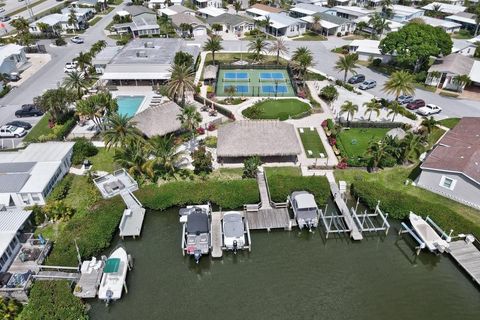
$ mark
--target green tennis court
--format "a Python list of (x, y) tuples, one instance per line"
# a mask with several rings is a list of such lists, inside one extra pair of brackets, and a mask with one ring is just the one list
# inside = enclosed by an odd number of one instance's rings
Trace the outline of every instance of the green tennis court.
[(287, 70), (283, 69), (220, 69), (218, 72), (216, 87), (216, 96), (241, 96), (248, 97), (252, 96), (269, 97), (291, 97), (296, 96), (289, 76)]

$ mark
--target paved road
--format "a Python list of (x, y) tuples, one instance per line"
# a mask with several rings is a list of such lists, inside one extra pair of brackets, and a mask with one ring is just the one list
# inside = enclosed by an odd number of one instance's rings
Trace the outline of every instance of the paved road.
[[(343, 73), (339, 73), (334, 67), (339, 56), (331, 51), (332, 49), (348, 43), (340, 39), (332, 37), (327, 42), (315, 41), (306, 42), (302, 41), (288, 41), (287, 44), (291, 54), (298, 47), (304, 46), (308, 47), (314, 55), (315, 69), (330, 75), (338, 79), (343, 80)], [(438, 105), (443, 108), (442, 114), (435, 116), (438, 118), (472, 116), (476, 116), (480, 117), (480, 102), (476, 101), (444, 97), (428, 91), (416, 89), (416, 97), (423, 99), (428, 103), (432, 103)], [(372, 79), (377, 81), (377, 87), (368, 91), (377, 96), (392, 99), (393, 97), (385, 94), (382, 90), (383, 85), (388, 78), (382, 74), (362, 66), (357, 69), (358, 73), (365, 74), (367, 79)], [(249, 41), (240, 41), (223, 41), (222, 44), (225, 51), (235, 51), (246, 50)]]

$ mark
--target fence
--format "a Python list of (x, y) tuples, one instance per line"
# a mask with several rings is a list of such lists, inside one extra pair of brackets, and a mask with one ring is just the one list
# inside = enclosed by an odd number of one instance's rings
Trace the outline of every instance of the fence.
[(339, 118), (337, 122), (340, 126), (344, 127), (357, 128), (398, 128), (403, 126), (403, 123), (399, 122), (392, 122), (388, 121), (384, 122), (366, 121), (347, 121), (342, 118)]

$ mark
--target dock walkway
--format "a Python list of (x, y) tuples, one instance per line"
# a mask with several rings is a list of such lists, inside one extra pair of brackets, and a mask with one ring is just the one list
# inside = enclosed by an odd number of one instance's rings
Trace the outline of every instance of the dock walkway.
[(261, 203), (261, 207), (260, 208), (261, 210), (266, 209), (272, 209), (272, 207), (270, 203), (270, 199), (267, 185), (264, 172), (262, 170), (258, 170), (257, 175), (257, 182), (259, 190)]
[(468, 273), (477, 284), (480, 284), (480, 251), (473, 243), (462, 240), (452, 241), (449, 246), (450, 254), (455, 261)]
[(330, 187), (333, 198), (335, 203), (344, 219), (345, 223), (350, 231), (350, 237), (354, 240), (362, 240), (363, 238), (362, 234), (359, 229), (352, 216), (345, 202), (341, 196), (340, 190), (335, 182), (330, 182)]
[(223, 254), (222, 248), (223, 244), (222, 237), (222, 230), (221, 221), (223, 216), (222, 212), (212, 212), (211, 228), (212, 244), (212, 254), (211, 254), (213, 258), (221, 258)]
[(277, 209), (261, 209), (256, 212), (248, 211), (245, 213), (249, 226), (251, 230), (262, 230), (266, 229), (269, 231), (272, 229), (281, 228), (286, 229), (291, 228), (292, 225), (287, 208), (281, 208)]
[(146, 210), (142, 206), (136, 197), (129, 191), (125, 191), (120, 194), (127, 207), (124, 211), (119, 227), (119, 235), (123, 238), (127, 236), (135, 237), (140, 235)]

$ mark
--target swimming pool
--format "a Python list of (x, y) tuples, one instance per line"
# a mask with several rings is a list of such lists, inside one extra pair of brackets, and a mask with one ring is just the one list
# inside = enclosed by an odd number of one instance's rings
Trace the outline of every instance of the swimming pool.
[(143, 101), (145, 97), (143, 96), (117, 96), (118, 113), (121, 115), (126, 115), (130, 117), (134, 116), (138, 110)]

